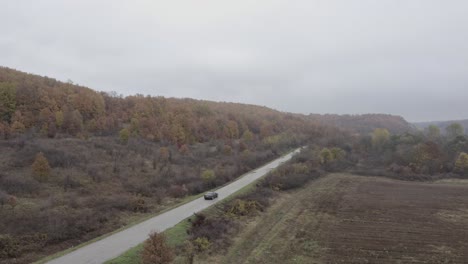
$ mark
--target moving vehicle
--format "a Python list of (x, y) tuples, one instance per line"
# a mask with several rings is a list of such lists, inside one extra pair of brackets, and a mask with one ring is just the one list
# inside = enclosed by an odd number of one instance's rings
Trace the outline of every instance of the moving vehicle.
[(207, 192), (206, 194), (205, 192), (204, 199), (207, 200), (212, 200), (218, 197), (218, 193), (214, 192)]

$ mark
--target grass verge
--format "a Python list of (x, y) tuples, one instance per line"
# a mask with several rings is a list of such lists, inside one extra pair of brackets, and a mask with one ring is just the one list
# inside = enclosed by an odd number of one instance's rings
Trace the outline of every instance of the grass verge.
[[(183, 243), (186, 239), (188, 235), (187, 230), (190, 224), (187, 218), (172, 228), (168, 229), (164, 232), (167, 238), (167, 242), (170, 246), (174, 247)], [(105, 264), (140, 264), (140, 253), (143, 248), (143, 243), (142, 243), (130, 249), (118, 257), (109, 261), (105, 262)]]

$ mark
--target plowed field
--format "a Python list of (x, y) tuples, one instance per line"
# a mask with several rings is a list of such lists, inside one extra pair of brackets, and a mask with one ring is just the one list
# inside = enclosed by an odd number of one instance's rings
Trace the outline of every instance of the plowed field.
[(365, 177), (343, 174), (332, 174), (318, 180), (297, 192), (286, 194), (263, 215), (254, 222), (247, 225), (227, 254), (221, 258), (214, 258), (221, 263), (468, 263), (468, 185), (457, 183), (427, 183), (399, 181), (376, 177)]

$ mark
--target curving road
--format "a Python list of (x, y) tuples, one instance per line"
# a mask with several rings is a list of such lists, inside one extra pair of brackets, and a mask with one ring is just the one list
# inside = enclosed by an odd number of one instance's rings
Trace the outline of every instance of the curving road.
[(244, 175), (235, 181), (217, 190), (219, 198), (215, 200), (206, 200), (202, 197), (175, 208), (122, 231), (109, 236), (103, 239), (85, 246), (65, 255), (50, 261), (49, 264), (96, 264), (105, 262), (118, 256), (129, 249), (145, 241), (151, 231), (156, 231), (160, 232), (174, 226), (194, 213), (198, 212), (216, 203), (232, 194), (261, 177), (284, 162), (289, 160), (295, 154), (301, 150), (296, 148), (296, 150), (261, 167)]

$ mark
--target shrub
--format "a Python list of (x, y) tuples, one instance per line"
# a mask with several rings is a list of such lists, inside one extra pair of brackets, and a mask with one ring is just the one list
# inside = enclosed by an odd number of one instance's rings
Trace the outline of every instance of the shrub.
[(258, 202), (253, 200), (248, 200), (236, 199), (232, 202), (231, 202), (227, 209), (226, 214), (229, 216), (242, 216), (249, 215), (256, 212), (261, 211), (263, 210), (263, 206), (259, 203)]
[(320, 153), (321, 163), (324, 164), (325, 164), (332, 161), (333, 159), (333, 153), (327, 148), (323, 148)]
[(194, 247), (197, 252), (204, 252), (210, 248), (211, 244), (207, 237), (197, 237), (193, 242)]
[(194, 263), (195, 253), (195, 248), (193, 244), (190, 240), (185, 240), (182, 249), (182, 254), (185, 256), (187, 264), (192, 264)]
[(125, 144), (128, 142), (130, 135), (130, 131), (128, 129), (124, 128), (125, 129), (120, 130), (119, 135), (121, 141)]
[(0, 259), (18, 257), (20, 254), (20, 248), (19, 241), (9, 235), (0, 235)]
[(142, 264), (160, 264), (171, 263), (174, 258), (174, 254), (172, 249), (167, 244), (165, 235), (161, 233), (154, 232), (149, 235), (149, 239), (145, 242), (141, 257), (142, 257)]
[(236, 227), (233, 221), (227, 218), (208, 218), (202, 214), (195, 214), (195, 219), (191, 221), (193, 222), (188, 232), (192, 239), (193, 240), (202, 237), (207, 238), (210, 242), (217, 241), (216, 246), (221, 247), (229, 243), (230, 239), (229, 233)]
[(83, 157), (76, 156), (76, 154), (67, 153), (67, 152), (60, 150), (51, 149), (43, 150), (44, 156), (47, 156), (47, 160), (50, 166), (53, 167), (59, 167), (66, 168), (79, 165), (83, 161)]
[(139, 212), (146, 213), (148, 211), (148, 207), (144, 199), (140, 197), (137, 197), (133, 202), (133, 211), (135, 212)]
[(309, 181), (318, 178), (321, 174), (319, 171), (313, 170), (307, 173), (296, 173), (293, 171), (299, 169), (295, 166), (285, 166), (270, 174), (266, 177), (262, 184), (263, 186), (268, 187), (274, 190), (288, 190), (298, 188), (303, 186)]
[(262, 206), (258, 208), (261, 212), (265, 207), (269, 206), (270, 202), (269, 200), (274, 194), (274, 192), (269, 188), (265, 188), (258, 184), (256, 190), (252, 192), (247, 193), (247, 194), (240, 197), (240, 199), (255, 201)]
[(7, 198), (7, 202), (9, 206), (10, 206), (12, 210), (17, 206), (18, 202), (16, 197), (12, 195), (11, 195)]
[(34, 163), (32, 165), (33, 172), (35, 177), (38, 181), (44, 182), (47, 181), (50, 174), (51, 169), (49, 165), (48, 161), (41, 151), (36, 156)]
[(2, 186), (2, 189), (8, 193), (15, 194), (27, 194), (29, 195), (38, 193), (40, 189), (40, 185), (36, 180), (31, 178), (32, 177), (25, 177), (9, 175), (3, 175), (5, 176), (0, 175), (0, 186)]

